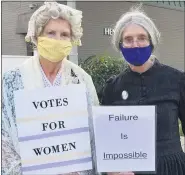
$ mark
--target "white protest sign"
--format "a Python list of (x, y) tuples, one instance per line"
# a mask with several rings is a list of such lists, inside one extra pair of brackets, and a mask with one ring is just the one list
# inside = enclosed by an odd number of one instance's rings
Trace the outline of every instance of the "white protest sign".
[(89, 132), (86, 90), (85, 85), (79, 85), (75, 84), (62, 87), (58, 87), (44, 88), (30, 91), (22, 90), (15, 92), (16, 117), (17, 121), (18, 133), (20, 149), (20, 153), (22, 164), (22, 170), (23, 174), (59, 174), (80, 171), (92, 169), (92, 163)]
[(156, 154), (155, 153), (156, 130), (155, 129), (156, 125), (156, 121), (155, 106), (100, 106), (98, 107), (93, 107), (93, 120), (95, 136), (97, 167), (97, 172), (126, 172), (128, 171), (141, 172), (145, 171), (150, 172), (155, 172), (156, 165), (155, 158)]

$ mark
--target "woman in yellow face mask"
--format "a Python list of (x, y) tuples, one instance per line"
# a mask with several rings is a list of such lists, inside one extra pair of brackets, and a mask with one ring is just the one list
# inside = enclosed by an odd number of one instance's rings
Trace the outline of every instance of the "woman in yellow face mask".
[[(29, 59), (22, 65), (15, 69), (5, 73), (3, 77), (3, 82), (2, 119), (2, 158), (2, 174), (21, 174), (21, 161), (19, 153), (19, 146), (18, 142), (17, 129), (14, 99), (14, 91), (21, 89), (29, 90), (46, 87), (67, 85), (70, 84), (78, 84), (82, 83), (86, 85), (88, 105), (98, 105), (99, 103), (94, 85), (90, 76), (77, 65), (67, 60), (67, 56), (70, 54), (71, 50), (74, 45), (81, 45), (82, 28), (81, 27), (82, 12), (64, 5), (53, 2), (47, 2), (37, 10), (36, 10), (30, 19), (28, 27), (28, 32), (26, 36), (26, 41), (31, 42), (36, 46), (38, 55)], [(92, 170), (74, 173), (77, 175), (96, 175), (94, 169)], [(92, 144), (92, 153), (95, 147)]]

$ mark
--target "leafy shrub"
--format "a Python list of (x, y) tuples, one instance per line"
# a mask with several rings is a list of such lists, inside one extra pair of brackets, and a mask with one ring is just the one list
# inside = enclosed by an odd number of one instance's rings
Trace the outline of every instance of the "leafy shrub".
[(126, 66), (125, 62), (123, 58), (118, 58), (105, 55), (98, 56), (94, 55), (92, 56), (91, 56), (83, 62), (81, 63), (81, 67), (92, 77), (97, 93), (99, 98), (101, 97), (101, 93), (102, 89), (106, 83), (106, 82), (111, 76), (119, 74), (120, 72), (124, 70)]

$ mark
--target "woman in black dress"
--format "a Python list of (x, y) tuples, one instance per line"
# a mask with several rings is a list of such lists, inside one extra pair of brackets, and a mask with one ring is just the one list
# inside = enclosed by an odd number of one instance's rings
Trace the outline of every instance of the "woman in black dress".
[[(157, 155), (157, 175), (185, 175), (185, 154), (182, 149), (180, 141), (178, 122), (178, 118), (181, 119), (183, 132), (185, 135), (185, 73), (168, 66), (160, 63), (158, 59), (152, 54), (159, 43), (160, 39), (160, 33), (151, 19), (143, 12), (136, 9), (123, 15), (116, 24), (113, 37), (113, 45), (122, 53), (124, 58), (128, 64), (128, 68), (116, 76), (109, 79), (104, 89), (102, 99), (102, 105), (157, 105), (157, 141), (156, 145)], [(109, 175), (116, 175), (120, 173), (106, 173)]]

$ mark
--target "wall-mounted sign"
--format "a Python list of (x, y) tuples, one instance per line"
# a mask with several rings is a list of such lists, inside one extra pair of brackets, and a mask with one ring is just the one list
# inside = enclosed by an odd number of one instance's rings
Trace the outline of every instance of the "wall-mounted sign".
[(104, 35), (108, 35), (109, 36), (113, 35), (114, 31), (114, 29), (110, 28), (104, 28), (104, 33), (103, 31)]

